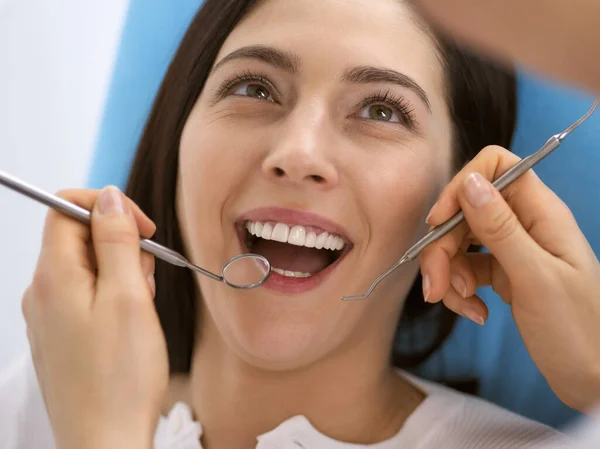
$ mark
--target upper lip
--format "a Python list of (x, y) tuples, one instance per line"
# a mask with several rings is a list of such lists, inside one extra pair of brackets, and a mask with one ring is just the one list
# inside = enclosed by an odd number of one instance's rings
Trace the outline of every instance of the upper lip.
[(290, 225), (295, 225), (308, 226), (320, 229), (330, 234), (334, 234), (343, 238), (347, 243), (351, 243), (348, 233), (343, 226), (327, 218), (314, 213), (279, 207), (261, 207), (246, 212), (241, 215), (237, 221), (238, 223), (243, 225), (246, 221), (259, 222), (278, 222)]

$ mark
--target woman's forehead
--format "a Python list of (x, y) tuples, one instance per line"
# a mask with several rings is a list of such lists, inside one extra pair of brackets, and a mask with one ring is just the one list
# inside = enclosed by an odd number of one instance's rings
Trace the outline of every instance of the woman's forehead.
[(253, 9), (230, 34), (217, 57), (217, 62), (232, 52), (249, 45), (268, 46), (295, 55), (300, 70), (317, 71), (338, 76), (351, 66), (371, 66), (390, 69), (405, 74), (414, 79), (427, 91), (432, 91), (431, 95), (440, 90), (441, 68), (433, 42), (419, 24), (412, 11), (399, 0), (263, 0)]

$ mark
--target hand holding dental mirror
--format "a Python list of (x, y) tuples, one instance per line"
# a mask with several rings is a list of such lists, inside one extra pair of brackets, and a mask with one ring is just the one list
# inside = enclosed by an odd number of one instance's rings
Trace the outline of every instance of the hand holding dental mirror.
[[(253, 254), (244, 254), (233, 257), (224, 266), (220, 275), (215, 274), (188, 261), (183, 255), (147, 239), (140, 239), (140, 248), (150, 253), (164, 261), (179, 267), (184, 267), (204, 275), (216, 281), (222, 282), (235, 289), (246, 290), (255, 288), (264, 284), (271, 273), (271, 267), (269, 261), (264, 256)], [(59, 197), (48, 193), (36, 187), (26, 183), (0, 170), (0, 184), (39, 202), (85, 224), (91, 224), (91, 213), (87, 210), (78, 206)]]

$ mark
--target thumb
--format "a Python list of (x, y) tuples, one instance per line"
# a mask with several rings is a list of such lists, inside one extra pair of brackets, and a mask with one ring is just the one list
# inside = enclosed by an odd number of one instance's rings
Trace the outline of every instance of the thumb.
[(462, 188), (458, 192), (458, 201), (473, 234), (495, 257), (509, 275), (512, 270), (522, 271), (522, 267), (529, 262), (533, 264), (539, 259), (539, 253), (542, 249), (528, 233), (522, 225), (518, 218), (497, 189), (483, 176), (474, 171), (464, 179)]
[(96, 256), (99, 288), (104, 284), (109, 284), (113, 288), (129, 291), (133, 289), (142, 288), (144, 278), (141, 267), (140, 258), (140, 234), (134, 213), (134, 211), (125, 197), (116, 187), (106, 187), (99, 195), (92, 214), (92, 239)]

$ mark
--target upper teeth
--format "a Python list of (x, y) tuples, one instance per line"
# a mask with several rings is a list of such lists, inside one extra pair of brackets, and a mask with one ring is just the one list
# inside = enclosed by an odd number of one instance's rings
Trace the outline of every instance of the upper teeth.
[(283, 223), (266, 222), (266, 223), (247, 221), (246, 228), (250, 234), (266, 240), (271, 240), (298, 246), (304, 246), (310, 248), (336, 250), (341, 250), (345, 247), (345, 242), (343, 238), (339, 236), (325, 232), (321, 232), (317, 236), (317, 232), (310, 230), (303, 226), (299, 225), (290, 226)]

